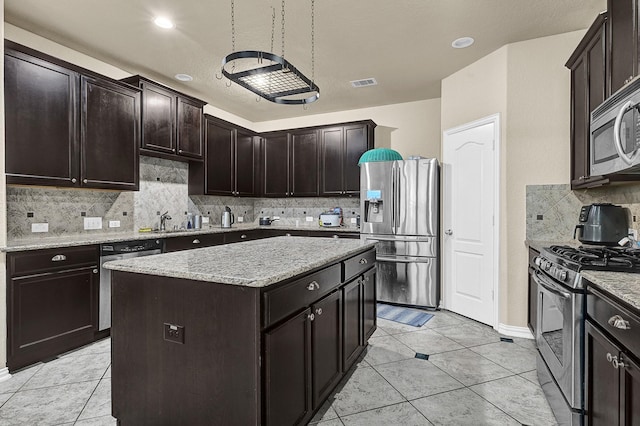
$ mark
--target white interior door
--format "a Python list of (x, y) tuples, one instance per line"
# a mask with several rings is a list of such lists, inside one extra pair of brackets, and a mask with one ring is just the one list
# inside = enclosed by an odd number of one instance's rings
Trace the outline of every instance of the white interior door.
[(443, 259), (444, 269), (443, 279), (444, 295), (443, 306), (452, 311), (492, 326), (497, 325), (497, 278), (498, 274), (496, 245), (497, 239), (496, 227), (497, 221), (497, 156), (499, 116), (495, 115), (485, 119), (443, 132)]

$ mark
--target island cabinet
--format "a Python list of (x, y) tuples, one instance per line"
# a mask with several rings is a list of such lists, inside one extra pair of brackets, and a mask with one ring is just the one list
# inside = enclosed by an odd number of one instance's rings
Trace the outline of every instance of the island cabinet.
[(156, 156), (179, 161), (202, 160), (203, 156), (203, 109), (205, 102), (176, 91), (139, 75), (120, 80), (142, 89), (142, 136), (140, 153), (145, 155)]
[[(301, 250), (291, 246), (349, 247), (350, 252), (341, 260), (333, 260), (294, 277), (260, 287), (225, 284), (135, 273), (113, 266), (112, 381), (113, 414), (121, 426), (151, 424), (228, 425), (305, 425), (325, 401), (345, 374), (355, 358), (344, 363), (344, 351), (354, 352), (351, 347), (345, 348), (345, 335), (355, 335), (356, 352), (360, 354), (375, 326), (375, 289), (375, 248), (356, 242), (307, 238), (297, 243), (289, 237), (276, 237), (271, 240), (292, 251)], [(264, 240), (204, 249), (201, 253), (205, 259), (235, 258), (241, 264), (240, 253), (251, 262), (258, 262), (261, 248), (273, 246)], [(198, 269), (195, 253), (190, 258), (190, 272)], [(164, 265), (174, 261), (175, 254), (165, 254)], [(223, 271), (229, 268), (219, 264), (213, 268)], [(268, 263), (262, 269), (272, 270)]]
[(249, 130), (209, 115), (204, 114), (205, 159), (203, 163), (192, 163), (189, 168), (189, 194), (240, 196), (255, 197), (259, 192), (258, 172), (260, 151), (260, 137)]
[(636, 425), (640, 423), (640, 315), (597, 289), (590, 287), (587, 296), (587, 319), (585, 327), (585, 385), (586, 391), (585, 400), (586, 424), (591, 426)]
[(50, 249), (7, 253), (7, 366), (11, 372), (36, 362), (45, 360), (93, 341), (98, 322), (99, 246), (83, 246), (58, 249)]
[(10, 41), (5, 41), (5, 140), (7, 184), (16, 184), (127, 190), (137, 190), (139, 184), (140, 90)]

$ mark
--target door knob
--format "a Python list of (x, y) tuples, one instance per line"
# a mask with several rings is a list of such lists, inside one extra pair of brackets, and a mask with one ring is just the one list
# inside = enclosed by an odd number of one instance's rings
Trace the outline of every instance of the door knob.
[(446, 235), (452, 235), (453, 233), (454, 232), (450, 229), (447, 229), (445, 232)]

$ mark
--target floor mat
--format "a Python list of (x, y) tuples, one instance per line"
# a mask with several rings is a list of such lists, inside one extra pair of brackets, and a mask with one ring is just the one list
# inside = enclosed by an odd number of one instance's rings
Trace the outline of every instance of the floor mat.
[(430, 314), (418, 309), (409, 308), (379, 303), (377, 305), (377, 317), (404, 324), (416, 327), (420, 327), (432, 318), (434, 314)]

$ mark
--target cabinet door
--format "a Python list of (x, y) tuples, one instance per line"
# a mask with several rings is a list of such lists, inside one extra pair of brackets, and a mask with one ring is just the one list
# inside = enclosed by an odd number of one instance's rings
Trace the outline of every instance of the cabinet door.
[(207, 119), (205, 121), (205, 135), (207, 146), (206, 171), (206, 194), (211, 195), (232, 195), (234, 188), (234, 169), (233, 165), (234, 157), (234, 144), (235, 132), (232, 127)]
[(244, 196), (257, 196), (257, 183), (256, 179), (258, 175), (257, 169), (259, 154), (259, 138), (248, 132), (239, 129), (236, 131), (235, 168), (235, 195)]
[(291, 196), (318, 196), (318, 173), (319, 169), (318, 152), (319, 150), (318, 133), (315, 129), (310, 131), (296, 132), (291, 134)]
[(140, 124), (140, 92), (108, 81), (82, 76), (81, 81), (81, 173), (82, 185), (95, 188), (130, 190), (138, 190)]
[(177, 97), (177, 129), (176, 133), (177, 141), (177, 153), (181, 156), (197, 159), (203, 159), (203, 110), (201, 105), (183, 97)]
[(176, 125), (176, 96), (172, 93), (148, 82), (144, 82), (141, 84), (143, 91), (143, 97), (142, 120), (143, 125), (142, 138), (142, 147), (150, 150), (172, 154), (176, 152), (176, 141), (175, 143)]
[(358, 278), (343, 287), (343, 371), (347, 371), (356, 360), (363, 348), (362, 329), (362, 303), (361, 280), (362, 279)]
[(364, 273), (363, 280), (363, 340), (364, 338), (363, 345), (365, 345), (368, 340), (375, 331), (377, 322), (377, 308), (376, 303), (377, 299), (376, 292), (376, 269), (373, 268)]
[(5, 146), (7, 183), (52, 185), (64, 187), (79, 186), (77, 113), (78, 97), (78, 74), (63, 68), (18, 52), (7, 50), (5, 54), (4, 72), (5, 120)]
[(97, 327), (98, 302), (97, 298), (99, 278), (97, 266), (52, 273), (34, 275), (10, 279), (8, 293), (8, 354), (7, 365), (11, 371), (56, 355), (90, 342)]
[(320, 130), (321, 140), (321, 174), (320, 195), (341, 195), (343, 191), (343, 127), (335, 127)]
[(608, 426), (620, 424), (620, 406), (619, 391), (620, 381), (619, 376), (608, 357), (618, 356), (619, 349), (587, 320), (585, 327), (585, 349), (586, 367), (585, 376), (586, 398), (586, 417), (590, 426)]
[(311, 312), (314, 316), (312, 323), (312, 344), (311, 342), (313, 373), (312, 377), (313, 389), (313, 409), (317, 408), (325, 399), (341, 378), (342, 366), (342, 291), (336, 291), (315, 304), (311, 308)]
[(300, 424), (311, 410), (311, 335), (310, 308), (306, 310), (265, 334), (264, 339), (265, 362), (264, 371), (265, 424), (269, 426), (294, 425)]
[(343, 166), (343, 194), (359, 194), (360, 190), (360, 170), (358, 162), (363, 153), (369, 149), (369, 125), (355, 125), (344, 127), (344, 143)]
[(621, 420), (620, 424), (624, 426), (640, 425), (640, 366), (630, 357), (625, 355), (621, 355), (621, 359), (625, 367), (620, 367), (621, 381), (620, 395), (622, 404), (620, 408)]
[(288, 185), (289, 179), (288, 174), (289, 154), (288, 133), (281, 133), (283, 134), (270, 135), (265, 138), (263, 145), (263, 195), (269, 197), (284, 197), (289, 195), (289, 190)]
[(589, 155), (589, 114), (587, 102), (588, 92), (588, 75), (586, 58), (583, 56), (571, 71), (572, 86), (571, 91), (571, 100), (572, 136), (571, 140), (572, 146), (572, 185), (580, 185), (589, 174), (589, 166), (590, 162)]
[(638, 34), (637, 23), (637, 0), (607, 0), (607, 7), (609, 18), (609, 57), (610, 93), (612, 94), (618, 90), (637, 74), (638, 60), (638, 42), (637, 38)]

